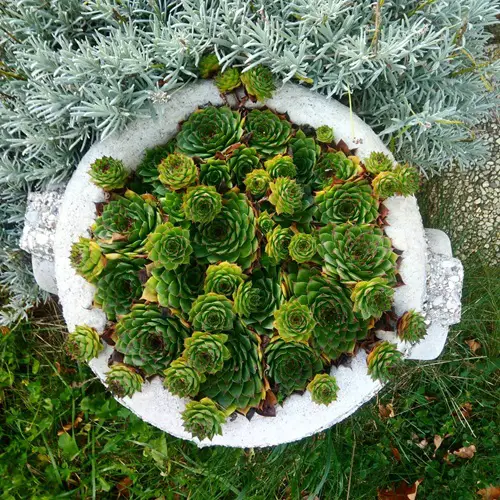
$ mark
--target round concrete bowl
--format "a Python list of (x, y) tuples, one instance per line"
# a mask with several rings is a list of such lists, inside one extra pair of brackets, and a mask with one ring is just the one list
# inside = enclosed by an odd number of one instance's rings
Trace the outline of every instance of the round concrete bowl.
[[(125, 132), (94, 145), (83, 158), (67, 187), (61, 207), (54, 248), (57, 285), (65, 319), (71, 332), (77, 324), (87, 324), (102, 332), (107, 322), (103, 311), (92, 306), (95, 288), (74, 272), (69, 259), (71, 244), (81, 236), (89, 236), (89, 228), (96, 218), (95, 202), (104, 201), (104, 192), (91, 183), (88, 171), (90, 164), (99, 157), (107, 155), (121, 159), (130, 170), (135, 170), (145, 149), (164, 143), (177, 132), (178, 123), (183, 120), (198, 107), (208, 104), (219, 105), (224, 103), (215, 86), (209, 81), (188, 85), (173, 95), (171, 102), (155, 106), (156, 116), (151, 119), (139, 120), (131, 124)], [(339, 387), (338, 400), (329, 406), (317, 405), (311, 401), (309, 393), (289, 396), (273, 418), (256, 415), (250, 420), (238, 413), (223, 426), (223, 435), (200, 442), (183, 429), (181, 414), (187, 401), (171, 394), (163, 388), (161, 379), (156, 377), (144, 384), (142, 392), (118, 400), (142, 419), (175, 436), (195, 442), (200, 446), (263, 447), (294, 441), (321, 431), (344, 419), (376, 394), (383, 387), (380, 382), (371, 380), (367, 373), (366, 354), (360, 350), (348, 365), (332, 368), (331, 372), (337, 379)], [(292, 121), (298, 124), (316, 127), (326, 124), (333, 128), (337, 139), (343, 139), (363, 159), (373, 151), (381, 151), (390, 154), (375, 133), (346, 107), (335, 101), (326, 99), (298, 85), (287, 84), (276, 92), (275, 96), (265, 104), (280, 113), (287, 113)], [(426, 283), (426, 244), (422, 222), (415, 197), (395, 197), (384, 202), (389, 210), (386, 232), (402, 255), (400, 270), (405, 285), (396, 289), (394, 306), (398, 315), (409, 309), (422, 310)], [(112, 349), (108, 346), (99, 356), (88, 363), (98, 377), (104, 382)], [(409, 347), (399, 344), (399, 348), (409, 357)]]

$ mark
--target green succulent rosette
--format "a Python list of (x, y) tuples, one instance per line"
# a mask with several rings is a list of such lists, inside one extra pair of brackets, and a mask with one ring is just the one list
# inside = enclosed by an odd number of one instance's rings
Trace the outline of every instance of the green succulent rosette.
[(235, 317), (233, 310), (233, 305), (231, 301), (223, 295), (211, 292), (200, 296), (193, 302), (189, 315), (189, 320), (195, 330), (210, 332), (220, 332), (232, 330)]
[(213, 334), (195, 331), (191, 336), (185, 340), (185, 348), (183, 356), (187, 363), (199, 373), (203, 373), (214, 374), (222, 370), (225, 361), (231, 357), (230, 351), (225, 345), (228, 339), (228, 335), (224, 334)]
[(342, 180), (346, 181), (351, 180), (361, 175), (363, 171), (358, 158), (354, 156), (347, 157), (343, 152), (339, 151), (340, 152), (327, 152), (320, 157), (316, 165), (315, 170), (316, 175), (319, 180), (319, 184), (325, 186), (325, 187), (331, 184), (334, 179)]
[(84, 362), (88, 361), (93, 358), (97, 357), (103, 348), (99, 335), (95, 329), (86, 325), (80, 325), (75, 327), (75, 330), (68, 335), (65, 346), (67, 351), (73, 359)]
[(254, 109), (246, 116), (245, 130), (250, 135), (249, 146), (255, 148), (257, 152), (265, 156), (274, 156), (280, 154), (284, 154), (287, 148), (287, 144), (290, 139), (292, 130), (291, 124), (287, 120), (281, 119), (271, 111)]
[(177, 318), (166, 315), (155, 305), (136, 304), (132, 308), (130, 313), (122, 317), (116, 325), (115, 332), (117, 339), (115, 349), (124, 355), (124, 363), (139, 368), (148, 376), (160, 374), (182, 353), (184, 345), (184, 339), (188, 337), (189, 331)]
[(356, 284), (351, 293), (351, 299), (354, 304), (354, 311), (359, 313), (364, 319), (374, 318), (378, 319), (382, 316), (383, 312), (390, 310), (392, 306), (394, 295), (394, 290), (385, 279), (377, 277), (367, 281), (361, 281)]
[(144, 266), (144, 259), (131, 259), (121, 258), (114, 260), (109, 260), (105, 268), (99, 277), (96, 286), (97, 289), (94, 298), (94, 304), (105, 312), (109, 321), (115, 321), (117, 317), (129, 313), (132, 303), (141, 297), (142, 287), (139, 277), (139, 272)]
[(280, 307), (283, 297), (276, 268), (271, 267), (267, 268), (264, 267), (253, 272), (251, 279), (240, 284), (233, 296), (234, 300), (234, 310), (240, 317), (244, 324), (251, 328), (261, 335), (272, 335), (273, 327), (274, 311)]
[(230, 168), (226, 162), (222, 160), (209, 159), (206, 163), (201, 164), (200, 169), (200, 183), (204, 185), (214, 186), (219, 193), (224, 193), (231, 189), (233, 185), (232, 182)]
[(393, 169), (393, 161), (385, 154), (381, 152), (372, 152), (369, 157), (364, 160), (365, 169), (373, 175), (377, 175), (382, 172), (389, 171)]
[(156, 227), (154, 231), (148, 235), (145, 248), (148, 253), (148, 258), (162, 267), (168, 270), (177, 268), (178, 266), (190, 263), (190, 257), (193, 251), (190, 240), (190, 234), (189, 230), (174, 226), (171, 222), (167, 222)]
[(141, 392), (142, 386), (144, 380), (140, 374), (136, 372), (133, 368), (121, 363), (115, 363), (110, 368), (106, 375), (106, 383), (110, 391), (116, 396), (120, 398), (127, 397), (131, 397), (136, 392)]
[(397, 325), (397, 334), (401, 340), (411, 343), (416, 343), (423, 339), (427, 333), (427, 328), (424, 316), (420, 313), (414, 310), (409, 310), (402, 315), (398, 320)]
[(148, 234), (155, 229), (157, 225), (161, 223), (161, 217), (156, 205), (156, 199), (150, 195), (146, 194), (141, 196), (128, 189), (123, 196), (114, 195), (111, 202), (105, 205), (102, 213), (96, 220), (91, 228), (96, 241), (105, 253), (123, 253), (133, 257), (143, 252)]
[(286, 177), (279, 177), (269, 184), (269, 186), (271, 193), (269, 197), (269, 202), (275, 206), (277, 214), (293, 214), (301, 209), (303, 205), (303, 199), (304, 193), (302, 187), (293, 179)]
[(231, 298), (238, 287), (246, 278), (240, 266), (233, 263), (226, 262), (222, 262), (216, 265), (211, 265), (207, 268), (204, 286), (205, 293), (213, 292)]
[(242, 82), (241, 83), (240, 73), (238, 69), (234, 68), (228, 68), (223, 72), (219, 73), (215, 78), (215, 84), (221, 93), (227, 93), (236, 89), (241, 86)]
[(198, 177), (198, 170), (192, 158), (181, 153), (171, 153), (158, 164), (159, 179), (162, 184), (175, 191), (183, 189), (195, 183)]
[(357, 181), (334, 184), (323, 191), (316, 194), (315, 201), (317, 209), (315, 217), (318, 221), (324, 224), (332, 223), (337, 224), (348, 222), (355, 224), (367, 224), (373, 222), (378, 216), (379, 201), (374, 197), (371, 187), (368, 182), (364, 180), (357, 180)]
[(215, 54), (211, 53), (212, 54), (207, 54), (201, 57), (198, 66), (200, 77), (204, 79), (208, 79), (214, 76), (218, 72), (220, 67), (218, 58)]
[(164, 372), (164, 380), (163, 384), (166, 389), (173, 394), (185, 398), (189, 397), (191, 398), (196, 396), (200, 390), (200, 386), (206, 379), (206, 375), (196, 372), (184, 359), (180, 358), (173, 361), (170, 365)]
[(399, 165), (395, 168), (394, 172), (401, 184), (401, 194), (404, 196), (409, 196), (415, 194), (418, 190), (420, 183), (420, 175), (417, 169), (408, 165), (403, 166)]
[(188, 188), (183, 199), (183, 205), (186, 217), (193, 222), (198, 223), (204, 223), (211, 222), (220, 212), (222, 208), (222, 198), (214, 186), (206, 186), (200, 185), (192, 188)]
[(257, 219), (257, 225), (263, 235), (265, 235), (272, 230), (275, 226), (276, 225), (271, 216), (268, 212), (264, 210), (259, 215)]
[(157, 302), (163, 307), (167, 307), (176, 315), (178, 315), (184, 319), (188, 318), (191, 307), (195, 299), (202, 293), (206, 266), (194, 262), (187, 265), (180, 266), (172, 270), (166, 270), (161, 267), (151, 268), (151, 276), (146, 283), (142, 299), (152, 302)]
[(273, 179), (280, 177), (287, 177), (293, 179), (296, 175), (297, 171), (295, 166), (291, 157), (287, 155), (280, 155), (275, 156), (264, 163), (265, 168)]
[(367, 358), (368, 369), (368, 373), (374, 381), (378, 379), (384, 382), (388, 381), (390, 378), (391, 370), (401, 362), (402, 358), (402, 354), (397, 349), (395, 345), (387, 341), (378, 342), (369, 354)]
[(135, 172), (137, 177), (146, 185), (146, 189), (154, 190), (162, 185), (158, 178), (159, 176), (158, 165), (170, 154), (174, 152), (175, 148), (175, 140), (172, 140), (167, 143), (153, 148), (146, 149), (142, 159)]
[(84, 278), (89, 282), (95, 282), (103, 270), (106, 264), (106, 259), (97, 243), (91, 239), (80, 237), (80, 239), (72, 245), (70, 256), (70, 261), (72, 266), (78, 274)]
[(304, 233), (295, 233), (291, 239), (288, 249), (290, 257), (295, 261), (299, 263), (310, 262), (316, 256), (318, 248), (316, 235)]
[(266, 236), (267, 240), (267, 243), (265, 247), (265, 251), (273, 263), (277, 264), (289, 257), (289, 247), (293, 232), (288, 228), (283, 228), (277, 225), (272, 231), (268, 232)]
[(271, 181), (271, 177), (267, 171), (263, 169), (255, 169), (247, 174), (244, 181), (245, 186), (248, 193), (257, 198), (261, 198), (266, 194), (269, 187)]
[(328, 405), (337, 400), (338, 389), (339, 389), (335, 378), (327, 374), (317, 374), (312, 381), (308, 384), (307, 389), (311, 394), (311, 400), (317, 404)]
[(280, 337), (276, 337), (271, 340), (266, 349), (267, 374), (271, 381), (279, 386), (279, 399), (282, 400), (295, 391), (301, 391), (305, 390), (308, 383), (313, 377), (323, 369), (323, 364), (320, 358), (307, 344), (300, 342), (287, 342)]
[(347, 224), (340, 224), (336, 226), (328, 225), (320, 229), (319, 234), (320, 243), (319, 254), (324, 260), (324, 271), (332, 276), (337, 277), (344, 283), (355, 283), (359, 281), (368, 281), (377, 276), (385, 278), (392, 285), (395, 281), (397, 255), (393, 252), (391, 240), (383, 234), (383, 230), (376, 226), (364, 224), (357, 225)]
[(373, 191), (376, 196), (380, 198), (388, 198), (395, 195), (401, 193), (402, 189), (402, 185), (400, 180), (397, 175), (394, 171), (386, 171), (382, 172), (375, 177), (372, 182)]
[(260, 338), (249, 330), (237, 320), (234, 325), (234, 330), (228, 335), (228, 339), (225, 345), (230, 351), (230, 358), (226, 360), (222, 369), (213, 375), (207, 374), (206, 381), (201, 386), (199, 393), (207, 396), (229, 412), (236, 409), (244, 412), (251, 407), (258, 406), (260, 402), (265, 396), (262, 363), (262, 354), (260, 346)]
[(263, 101), (272, 97), (273, 93), (276, 89), (273, 76), (270, 70), (263, 66), (259, 65), (252, 68), (247, 71), (242, 73), (240, 77), (247, 93), (250, 97), (258, 101)]
[(259, 157), (255, 148), (249, 148), (243, 145), (242, 145), (233, 151), (231, 156), (227, 161), (233, 176), (237, 185), (242, 185), (247, 174), (260, 167), (260, 162)]
[(223, 208), (219, 215), (212, 221), (206, 224), (200, 224), (193, 232), (193, 246), (196, 258), (203, 263), (216, 263), (222, 261), (232, 262), (241, 266), (243, 270), (248, 269), (256, 258), (259, 244), (256, 234), (256, 218), (252, 207), (244, 194), (229, 191), (223, 198)]
[(226, 420), (226, 416), (224, 412), (220, 410), (214, 402), (208, 398), (204, 398), (199, 401), (192, 401), (186, 404), (186, 408), (182, 414), (183, 425), (186, 431), (200, 440), (207, 439), (212, 440), (215, 435), (222, 435), (222, 425)]
[(168, 217), (168, 221), (175, 224), (178, 223), (184, 223), (186, 219), (186, 215), (183, 206), (183, 197), (181, 193), (176, 192), (167, 190), (163, 188), (164, 189), (160, 189), (161, 194), (158, 200), (160, 207), (164, 214)]
[(240, 112), (231, 110), (228, 106), (218, 107), (210, 106), (193, 112), (186, 121), (182, 124), (181, 129), (177, 136), (177, 147), (179, 151), (187, 155), (196, 156), (203, 158), (210, 158), (230, 145), (238, 142), (243, 134), (242, 122)]
[(312, 314), (307, 305), (301, 304), (298, 300), (294, 299), (283, 303), (279, 309), (274, 312), (275, 321), (274, 325), (277, 330), (280, 337), (286, 341), (303, 342), (307, 343), (316, 324)]
[(105, 156), (94, 161), (90, 167), (89, 174), (94, 184), (106, 191), (110, 191), (120, 189), (124, 187), (129, 175), (122, 161), (106, 156)]
[(322, 125), (316, 129), (316, 140), (319, 142), (329, 144), (333, 142), (334, 140), (334, 132), (332, 128), (326, 125)]
[(303, 131), (299, 129), (296, 133), (294, 138), (290, 142), (292, 151), (293, 161), (296, 167), (297, 173), (296, 178), (298, 183), (307, 184), (312, 180), (314, 168), (321, 153), (321, 149), (315, 142), (314, 138), (307, 137)]

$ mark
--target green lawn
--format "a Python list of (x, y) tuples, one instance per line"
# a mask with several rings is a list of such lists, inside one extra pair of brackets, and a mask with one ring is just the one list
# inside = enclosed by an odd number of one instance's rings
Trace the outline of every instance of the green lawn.
[[(451, 330), (445, 352), (438, 360), (427, 362), (406, 362), (387, 389), (353, 416), (328, 431), (297, 443), (264, 450), (198, 449), (192, 444), (173, 438), (144, 423), (114, 401), (86, 366), (76, 366), (63, 351), (64, 326), (53, 305), (36, 312), (30, 320), (0, 334), (0, 498), (114, 498), (118, 496), (134, 498), (249, 499), (375, 499), (378, 490), (403, 481), (412, 484), (423, 478), (416, 497), (422, 499), (478, 499), (477, 491), (491, 484), (499, 485), (498, 374), (500, 271), (470, 263), (466, 271), (462, 322)], [(472, 458), (461, 458), (452, 452), (473, 445), (477, 448)], [(475, 340), (480, 346), (474, 354), (466, 340)], [(429, 224), (439, 228), (439, 220), (429, 219)], [(433, 444), (443, 438), (438, 450)]]

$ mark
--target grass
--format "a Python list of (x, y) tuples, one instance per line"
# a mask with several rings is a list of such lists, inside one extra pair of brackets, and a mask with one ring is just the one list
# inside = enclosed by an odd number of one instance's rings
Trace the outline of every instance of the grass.
[[(498, 369), (500, 306), (500, 270), (470, 264), (466, 272), (462, 322), (451, 330), (444, 353), (438, 360), (423, 362), (407, 361), (388, 388), (349, 419), (325, 432), (299, 442), (264, 450), (198, 449), (190, 443), (173, 438), (138, 419), (106, 393), (102, 385), (85, 365), (75, 365), (66, 355), (63, 348), (65, 328), (54, 305), (35, 312), (30, 320), (0, 333), (0, 498), (59, 498), (222, 499), (374, 499), (379, 489), (405, 481), (410, 484), (423, 478), (417, 494), (422, 499), (478, 499), (477, 491), (495, 482), (500, 465), (498, 458)], [(471, 445), (477, 448), (473, 458), (461, 458), (452, 452)], [(466, 341), (475, 340), (480, 346), (474, 354)], [(443, 439), (440, 447), (435, 450), (435, 435)]]

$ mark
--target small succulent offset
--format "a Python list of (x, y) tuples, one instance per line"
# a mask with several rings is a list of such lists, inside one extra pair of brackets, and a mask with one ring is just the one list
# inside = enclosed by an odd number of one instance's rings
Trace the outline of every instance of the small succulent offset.
[[(190, 398), (182, 415), (185, 430), (200, 439), (215, 437), (230, 414), (260, 408), (271, 390), (280, 404), (292, 393), (308, 390), (314, 404), (335, 404), (339, 387), (328, 369), (366, 344), (376, 321), (393, 308), (394, 288), (398, 282), (398, 256), (385, 232), (381, 201), (394, 194), (409, 196), (419, 187), (419, 173), (414, 167), (397, 165), (385, 154), (376, 151), (363, 161), (348, 151), (339, 151), (331, 127), (299, 127), (269, 108), (245, 110), (245, 102), (269, 99), (275, 87), (270, 69), (259, 66), (246, 71), (228, 67), (221, 73), (217, 57), (211, 53), (200, 60), (198, 73), (205, 78), (213, 77), (221, 94), (243, 87), (248, 97), (233, 105), (201, 107), (179, 124), (179, 132), (165, 144), (146, 151), (135, 175), (130, 178), (121, 161), (108, 157), (96, 161), (90, 172), (96, 184), (111, 192), (91, 229), (91, 237), (82, 237), (71, 247), (71, 263), (77, 273), (95, 286), (94, 306), (102, 308), (109, 323), (103, 340), (114, 346), (116, 359), (106, 376), (109, 387), (117, 397), (133, 396), (147, 377), (161, 376), (165, 389), (177, 397)], [(78, 360), (86, 361), (102, 353), (101, 337), (89, 326), (78, 326), (68, 337), (68, 351)], [(385, 380), (402, 356), (390, 342), (378, 342), (368, 356), (368, 370), (371, 377)], [(399, 338), (413, 344), (426, 335), (423, 315), (409, 310), (396, 323)]]

